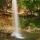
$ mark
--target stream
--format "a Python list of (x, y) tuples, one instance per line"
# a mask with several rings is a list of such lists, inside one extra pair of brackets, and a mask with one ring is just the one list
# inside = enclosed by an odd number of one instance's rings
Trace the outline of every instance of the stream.
[(0, 40), (40, 40), (40, 33), (34, 33), (22, 32), (22, 34), (24, 37), (24, 39), (19, 39), (15, 37), (13, 37), (12, 38), (11, 33), (6, 33), (0, 32)]

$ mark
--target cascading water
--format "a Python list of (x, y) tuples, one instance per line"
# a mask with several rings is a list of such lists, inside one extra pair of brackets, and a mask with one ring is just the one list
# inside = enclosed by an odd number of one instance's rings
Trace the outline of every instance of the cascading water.
[(23, 38), (19, 32), (19, 22), (18, 11), (17, 4), (17, 0), (12, 0), (12, 11), (14, 18), (15, 23), (14, 27), (15, 25), (15, 30), (12, 34), (12, 36), (15, 36), (17, 38)]

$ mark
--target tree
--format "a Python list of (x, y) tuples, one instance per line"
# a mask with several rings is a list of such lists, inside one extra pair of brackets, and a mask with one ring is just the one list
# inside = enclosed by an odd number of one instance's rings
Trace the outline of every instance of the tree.
[(34, 8), (39, 10), (40, 6), (40, 0), (18, 0), (18, 6), (23, 7), (25, 7), (29, 9), (30, 10), (34, 10)]

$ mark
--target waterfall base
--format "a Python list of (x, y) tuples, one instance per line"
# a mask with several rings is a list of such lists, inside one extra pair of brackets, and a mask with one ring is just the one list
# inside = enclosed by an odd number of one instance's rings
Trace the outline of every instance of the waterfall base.
[(21, 34), (17, 32), (14, 32), (10, 35), (13, 36), (16, 38), (20, 39), (24, 39), (24, 36), (23, 38)]

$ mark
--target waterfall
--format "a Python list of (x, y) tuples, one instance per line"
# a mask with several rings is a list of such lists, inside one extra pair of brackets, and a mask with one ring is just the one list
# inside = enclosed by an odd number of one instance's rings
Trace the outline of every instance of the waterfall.
[(12, 0), (12, 12), (13, 14), (12, 15), (14, 18), (13, 22), (14, 20), (15, 22), (15, 26), (14, 24), (15, 30), (16, 31), (12, 31), (14, 32), (10, 35), (17, 37), (15, 38), (23, 38), (19, 31), (19, 21), (18, 12), (17, 1), (18, 0)]

